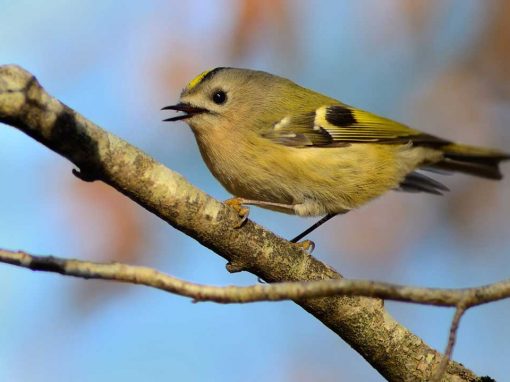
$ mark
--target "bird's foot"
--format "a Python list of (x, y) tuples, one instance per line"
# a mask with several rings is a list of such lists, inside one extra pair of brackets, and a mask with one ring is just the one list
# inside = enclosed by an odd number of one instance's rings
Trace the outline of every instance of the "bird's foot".
[(247, 220), (249, 215), (249, 208), (244, 205), (244, 199), (242, 198), (235, 197), (224, 201), (224, 205), (225, 204), (233, 208), (237, 213), (241, 219), (239, 223), (234, 228), (238, 228), (242, 227)]
[(310, 254), (314, 251), (315, 247), (315, 243), (313, 241), (309, 240), (305, 240), (294, 244), (305, 251), (309, 254)]

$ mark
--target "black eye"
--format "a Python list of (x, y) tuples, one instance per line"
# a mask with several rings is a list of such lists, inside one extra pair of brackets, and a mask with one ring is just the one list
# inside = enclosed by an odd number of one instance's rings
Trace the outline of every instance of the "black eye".
[(213, 102), (219, 105), (224, 104), (227, 99), (227, 94), (222, 90), (217, 90), (213, 92), (212, 98)]

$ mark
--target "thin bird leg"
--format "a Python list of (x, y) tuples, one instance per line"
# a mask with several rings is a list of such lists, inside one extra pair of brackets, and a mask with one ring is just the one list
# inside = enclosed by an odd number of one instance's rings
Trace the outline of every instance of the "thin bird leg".
[(307, 229), (300, 234), (293, 238), (290, 242), (295, 243), (296, 243), (304, 237), (328, 221), (332, 218), (338, 214), (327, 214), (317, 222)]
[(275, 207), (285, 209), (294, 210), (294, 205), (288, 204), (279, 203), (263, 201), (254, 200), (241, 198), (234, 198), (236, 199), (240, 199), (244, 205), (251, 205), (260, 206)]
[[(304, 250), (311, 254), (315, 248), (315, 243), (310, 240), (305, 240), (298, 243), (298, 241), (316, 228), (330, 219), (336, 215), (327, 215), (313, 226), (292, 240), (291, 242), (295, 243)], [(231, 204), (233, 199), (237, 201), (234, 203), (240, 203), (243, 205), (256, 205), (264, 207), (276, 207), (281, 209), (285, 209), (294, 210), (294, 205), (262, 201), (253, 200), (241, 198), (228, 199), (227, 204)], [(241, 224), (246, 220), (247, 216), (246, 214)]]
[(241, 198), (239, 197), (235, 197), (225, 201), (224, 204), (228, 205), (235, 209), (241, 218), (238, 228), (242, 226), (247, 219), (249, 214), (249, 208), (245, 207), (245, 205), (256, 205), (266, 207), (277, 207), (277, 208), (293, 210), (294, 209), (294, 205), (285, 204), (254, 200)]

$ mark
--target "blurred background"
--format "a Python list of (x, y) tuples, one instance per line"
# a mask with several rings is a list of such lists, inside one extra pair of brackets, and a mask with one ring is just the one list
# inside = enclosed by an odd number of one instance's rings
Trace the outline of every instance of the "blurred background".
[[(120, 2), (116, 1), (0, 0), (0, 64), (16, 63), (35, 74), (47, 91), (101, 126), (136, 145), (221, 201), (229, 197), (204, 166), (190, 130), (183, 123), (165, 124), (160, 121), (169, 116), (159, 108), (174, 103), (185, 84), (201, 71), (217, 66), (240, 66), (270, 71), (348, 103), (403, 122), (423, 131), (466, 142), (510, 151), (510, 2), (503, 0), (400, 0), (321, 1), (249, 0)], [(292, 302), (243, 305), (192, 304), (188, 299), (145, 288), (38, 273), (0, 264), (0, 381), (206, 381), (382, 381), (382, 377), (339, 338)], [(217, 285), (248, 285), (258, 282), (252, 274), (227, 274), (224, 260), (101, 183), (84, 183), (71, 175), (71, 164), (15, 129), (2, 125), (0, 129), (0, 247), (95, 261), (119, 261), (150, 266), (188, 280)], [(317, 244), (315, 255), (351, 278), (364, 278), (431, 287), (466, 287), (499, 281), (510, 275), (510, 164), (502, 164), (506, 178), (500, 183), (461, 175), (436, 177), (453, 190), (445, 197), (392, 192), (354, 212), (334, 219), (310, 236)], [(453, 358), (480, 374), (504, 381), (510, 374), (509, 300), (471, 309), (462, 320)], [(443, 351), (453, 310), (387, 302), (386, 307), (397, 319), (438, 350)], [(291, 238), (315, 221), (252, 208), (251, 218), (284, 237)]]

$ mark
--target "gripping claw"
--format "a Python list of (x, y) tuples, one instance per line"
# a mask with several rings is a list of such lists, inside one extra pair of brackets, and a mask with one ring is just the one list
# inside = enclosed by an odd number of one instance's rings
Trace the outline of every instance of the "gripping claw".
[(247, 207), (243, 204), (244, 200), (241, 198), (232, 198), (227, 200), (223, 203), (233, 208), (237, 213), (241, 219), (239, 223), (234, 227), (236, 228), (241, 228), (247, 220), (249, 215), (249, 208)]
[(297, 243), (294, 244), (310, 254), (314, 251), (315, 247), (315, 243), (313, 241), (309, 240), (305, 240)]

